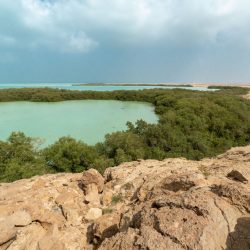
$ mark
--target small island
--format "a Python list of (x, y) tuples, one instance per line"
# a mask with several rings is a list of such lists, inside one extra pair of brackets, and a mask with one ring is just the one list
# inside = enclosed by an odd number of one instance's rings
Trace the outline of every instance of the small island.
[(161, 87), (194, 87), (190, 84), (174, 84), (156, 83), (83, 83), (81, 84), (72, 84), (72, 86), (131, 86), (129, 87), (133, 86), (137, 87), (139, 86), (158, 87), (156, 86)]

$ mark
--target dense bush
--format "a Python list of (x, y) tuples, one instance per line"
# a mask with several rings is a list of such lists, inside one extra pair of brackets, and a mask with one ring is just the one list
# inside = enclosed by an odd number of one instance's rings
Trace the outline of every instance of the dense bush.
[(42, 150), (37, 150), (36, 143), (32, 138), (27, 137), (22, 133), (13, 133), (6, 142), (0, 142), (0, 181), (11, 181), (22, 178), (26, 178), (38, 174), (57, 172), (79, 172), (92, 167), (97, 168), (101, 173), (108, 167), (128, 161), (144, 158), (162, 159), (166, 157), (184, 157), (198, 160), (204, 157), (216, 155), (223, 152), (233, 146), (245, 145), (250, 143), (250, 101), (237, 96), (246, 93), (246, 89), (236, 88), (223, 88), (219, 91), (213, 92), (202, 92), (186, 90), (165, 90), (157, 89), (134, 91), (97, 92), (91, 91), (74, 91), (51, 89), (12, 89), (0, 91), (0, 101), (52, 101), (94, 99), (108, 99), (132, 101), (143, 101), (152, 103), (155, 107), (155, 111), (159, 116), (159, 122), (155, 124), (149, 124), (141, 120), (133, 124), (129, 122), (127, 131), (113, 133), (106, 135), (105, 141), (94, 146), (89, 146), (82, 142), (65, 136), (52, 145)]
[(106, 156), (107, 157), (114, 160), (115, 165), (122, 163), (122, 162), (131, 161), (144, 158), (148, 155), (146, 153), (147, 145), (143, 142), (143, 138), (136, 134), (131, 132), (117, 132), (110, 134), (106, 135), (104, 143), (100, 143), (100, 144), (96, 146), (99, 148), (99, 153)]
[(47, 165), (54, 169), (58, 172), (80, 172), (87, 169), (92, 164), (94, 159), (98, 157), (97, 153), (94, 147), (89, 146), (80, 141), (76, 141), (75, 139), (68, 137), (62, 137), (56, 142), (52, 145), (48, 147), (43, 151), (43, 155), (46, 161)]
[(36, 141), (31, 138), (26, 136), (22, 133), (18, 132), (18, 133), (13, 132), (8, 139), (7, 142), (0, 141), (0, 182), (12, 181), (24, 178), (28, 178), (35, 175), (42, 174), (50, 172), (53, 172), (53, 169), (48, 169), (39, 153), (36, 149), (35, 144), (36, 146)]

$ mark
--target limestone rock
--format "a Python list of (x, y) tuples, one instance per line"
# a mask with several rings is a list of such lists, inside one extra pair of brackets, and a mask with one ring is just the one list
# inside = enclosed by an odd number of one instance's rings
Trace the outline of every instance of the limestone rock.
[(95, 184), (97, 187), (99, 193), (103, 191), (104, 185), (104, 179), (100, 173), (96, 170), (94, 169), (90, 169), (84, 172), (83, 173), (81, 180), (81, 183), (84, 190), (90, 185)]
[(66, 250), (65, 246), (59, 239), (52, 237), (49, 236), (44, 238), (39, 241), (37, 246), (37, 250), (55, 250), (53, 249), (60, 250)]
[(0, 246), (5, 244), (9, 242), (10, 241), (14, 240), (17, 232), (17, 229), (13, 226), (15, 225), (7, 221), (1, 221), (0, 224)]
[(85, 219), (91, 221), (91, 220), (95, 220), (102, 216), (102, 210), (99, 208), (90, 208), (85, 217)]
[(85, 196), (85, 201), (86, 203), (90, 203), (91, 206), (99, 206), (100, 204), (100, 199), (99, 192), (100, 194), (103, 190), (104, 186), (104, 180), (100, 173), (96, 170), (95, 169), (91, 169), (84, 172), (81, 179), (81, 185), (83, 189)]
[(119, 214), (106, 214), (96, 220), (93, 229), (93, 242), (97, 245), (99, 245), (104, 239), (109, 238), (116, 234), (119, 230), (117, 229), (119, 228), (120, 216)]
[(183, 158), (167, 159), (162, 161), (152, 160), (143, 160), (125, 163), (119, 166), (107, 169), (104, 174), (104, 178), (95, 170), (91, 169), (81, 174), (64, 173), (40, 176), (0, 185), (0, 250), (18, 250), (22, 249), (31, 250), (67, 249), (72, 250), (84, 249), (88, 250), (99, 249), (105, 250), (146, 249), (154, 250), (191, 249), (200, 249), (213, 250), (222, 249), (233, 250), (240, 249), (245, 250), (249, 249), (250, 229), (250, 184), (244, 180), (250, 180), (250, 146), (233, 148), (223, 154), (211, 159), (207, 158), (200, 161), (191, 161)]
[(112, 201), (113, 193), (113, 191), (109, 189), (105, 189), (103, 193), (102, 192), (102, 197), (101, 199), (102, 203), (104, 206), (108, 206)]
[(92, 183), (88, 185), (85, 189), (85, 199), (86, 203), (90, 203), (92, 205), (98, 206), (100, 203), (100, 198), (98, 188), (96, 184)]
[(32, 221), (30, 214), (23, 210), (24, 211), (18, 211), (13, 214), (9, 216), (8, 220), (13, 224), (16, 226), (25, 226), (29, 225)]
[(239, 181), (245, 183), (249, 181), (240, 173), (240, 172), (236, 170), (232, 170), (231, 172), (227, 174), (227, 177), (232, 178), (234, 180)]

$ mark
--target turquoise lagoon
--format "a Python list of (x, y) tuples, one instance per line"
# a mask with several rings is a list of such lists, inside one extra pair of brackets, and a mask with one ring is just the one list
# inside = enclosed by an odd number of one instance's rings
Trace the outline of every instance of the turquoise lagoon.
[(0, 103), (0, 140), (6, 140), (12, 131), (21, 131), (29, 136), (41, 138), (43, 141), (42, 147), (54, 142), (59, 138), (63, 136), (72, 136), (73, 138), (82, 140), (91, 145), (104, 140), (105, 134), (117, 131), (125, 130), (127, 121), (136, 122), (139, 118), (151, 123), (157, 123), (158, 117), (154, 112), (154, 108), (150, 103), (134, 102), (127, 102), (108, 100), (83, 100), (81, 101), (68, 101), (52, 103), (34, 102), (6, 102)]
[(111, 85), (104, 86), (100, 85), (100, 86), (93, 85), (77, 86), (73, 84), (67, 83), (0, 83), (0, 89), (13, 88), (45, 88), (43, 87), (55, 88), (72, 90), (76, 90), (89, 91), (87, 90), (96, 91), (104, 91), (125, 90), (132, 90), (151, 89), (155, 88), (170, 89), (183, 89), (201, 91), (215, 91), (215, 89), (208, 89), (205, 87), (187, 87), (165, 86), (143, 86), (145, 85), (137, 86), (123, 86), (118, 84), (114, 86), (109, 86)]

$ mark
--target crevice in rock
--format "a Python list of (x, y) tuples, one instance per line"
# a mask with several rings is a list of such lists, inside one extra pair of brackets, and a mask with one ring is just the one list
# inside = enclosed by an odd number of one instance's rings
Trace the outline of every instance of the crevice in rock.
[(214, 200), (214, 204), (220, 211), (227, 225), (228, 233), (230, 247), (232, 244), (233, 240), (230, 234), (231, 231), (230, 228), (229, 222), (225, 213), (220, 207), (217, 202), (215, 197)]
[(250, 211), (249, 205), (250, 200), (248, 196), (240, 193), (240, 190), (232, 188), (231, 186), (217, 185), (215, 184), (210, 187), (211, 192), (212, 192), (218, 196), (227, 198), (230, 204), (237, 207), (242, 213), (244, 209), (247, 213), (250, 213)]
[(179, 245), (184, 249), (187, 250), (191, 250), (191, 248), (190, 247), (185, 245), (176, 237), (168, 233), (162, 231), (160, 227), (158, 219), (155, 216), (155, 220), (154, 223), (153, 228), (164, 237), (168, 237), (169, 238), (175, 243)]
[(135, 202), (139, 201), (139, 199), (138, 195), (142, 187), (145, 183), (146, 182), (146, 178), (144, 176), (143, 178), (143, 182), (135, 191), (133, 195), (130, 200), (132, 202), (137, 203)]
[(41, 221), (37, 219), (38, 220), (33, 220), (32, 223), (37, 223), (41, 225), (41, 227), (47, 231), (52, 225), (51, 223)]
[(190, 181), (186, 181), (177, 180), (173, 181), (172, 182), (163, 184), (163, 188), (173, 192), (183, 191), (187, 191), (191, 189), (191, 188), (195, 186), (194, 182)]
[(197, 216), (201, 216), (206, 217), (204, 216), (208, 215), (208, 211), (204, 209), (202, 209), (197, 206), (193, 206), (189, 204), (178, 204), (171, 201), (163, 200), (157, 200), (153, 202), (152, 207), (152, 208), (156, 208), (159, 209), (163, 207), (176, 208), (187, 209), (193, 211)]
[(68, 217), (67, 219), (67, 215), (65, 211), (64, 210), (64, 209), (62, 205), (58, 205), (58, 206), (61, 211), (62, 215), (65, 219), (67, 222)]
[(5, 245), (8, 245), (6, 249), (8, 249), (12, 243), (16, 240), (16, 235), (14, 235), (14, 236), (6, 241), (1, 243), (0, 246), (1, 247)]
[(67, 214), (64, 210), (63, 206), (60, 204), (56, 202), (55, 202), (57, 207), (58, 207), (62, 215), (65, 219), (67, 221), (68, 220), (67, 215)]

